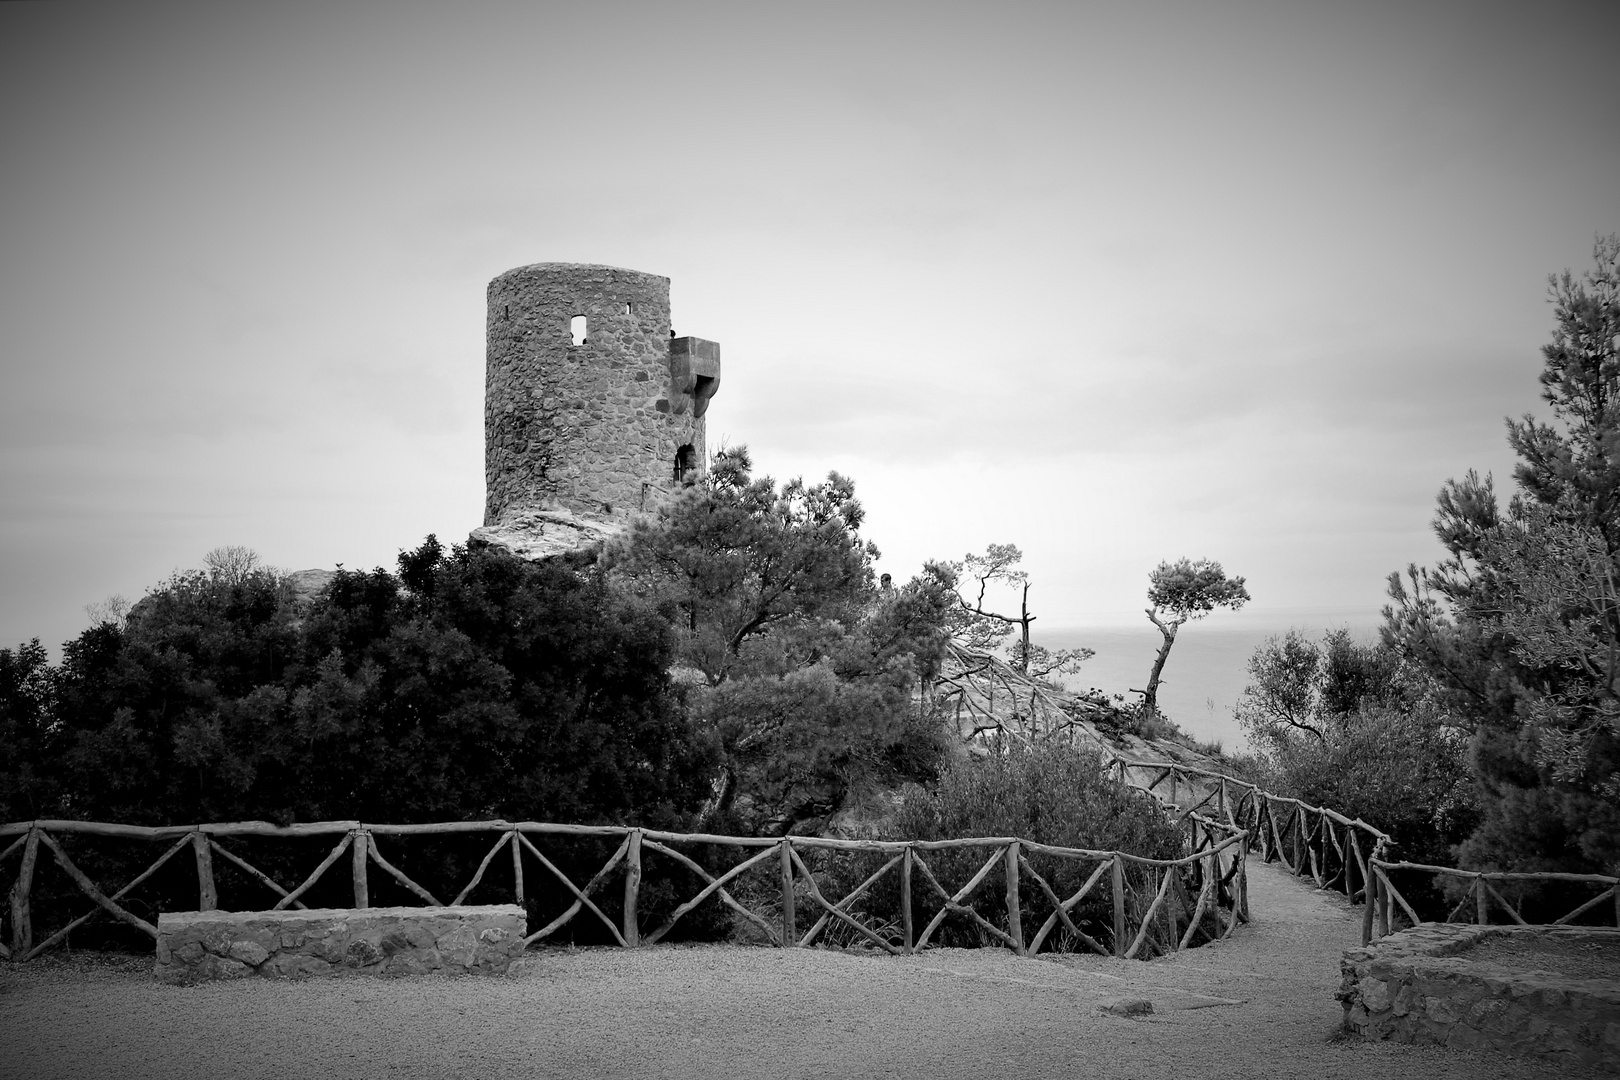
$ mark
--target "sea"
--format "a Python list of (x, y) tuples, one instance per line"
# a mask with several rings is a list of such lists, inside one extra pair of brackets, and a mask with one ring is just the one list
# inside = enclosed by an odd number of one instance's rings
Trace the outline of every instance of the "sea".
[[(1161, 677), (1159, 708), (1187, 734), (1205, 742), (1218, 742), (1228, 751), (1246, 752), (1248, 746), (1233, 710), (1249, 682), (1248, 661), (1267, 640), (1296, 628), (1316, 641), (1332, 629), (1347, 629), (1358, 642), (1375, 641), (1381, 620), (1375, 613), (1356, 611), (1334, 612), (1276, 611), (1228, 615), (1224, 622), (1219, 611), (1205, 619), (1187, 623), (1179, 631)], [(1094, 688), (1135, 702), (1145, 684), (1163, 637), (1144, 615), (1140, 626), (1119, 623), (1061, 629), (1032, 634), (1032, 641), (1051, 649), (1089, 647), (1097, 655), (1084, 663), (1079, 674), (1063, 680), (1072, 691)]]

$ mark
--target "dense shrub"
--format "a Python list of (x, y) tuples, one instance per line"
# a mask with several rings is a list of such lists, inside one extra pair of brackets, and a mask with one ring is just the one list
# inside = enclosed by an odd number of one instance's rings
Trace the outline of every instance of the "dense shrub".
[[(314, 603), (299, 606), (280, 575), (248, 565), (178, 573), (135, 606), (125, 622), (102, 622), (66, 645), (63, 664), (52, 668), (36, 643), (0, 655), (0, 819), (60, 817), (148, 824), (264, 819), (276, 822), (352, 819), (386, 822), (448, 821), (493, 817), (679, 828), (690, 822), (708, 794), (715, 759), (708, 743), (692, 731), (667, 671), (671, 658), (668, 627), (655, 613), (615, 597), (592, 572), (532, 564), (489, 550), (443, 549), (432, 537), (399, 559), (399, 572), (340, 572)], [(454, 895), (482, 854), (478, 840), (386, 841), (401, 867), (430, 889)], [(127, 880), (159, 852), (77, 838), (68, 844), (97, 880)], [(138, 914), (195, 904), (196, 880), (180, 858), (129, 901)], [(261, 868), (285, 882), (300, 879), (320, 857), (310, 843), (256, 843)], [(58, 921), (53, 902), (73, 896), (73, 886), (47, 860), (36, 890), (36, 923), (45, 933)], [(554, 854), (559, 867), (586, 880), (606, 856), (582, 843)], [(239, 872), (219, 861), (222, 889)]]
[(1329, 633), (1318, 643), (1295, 631), (1270, 639), (1256, 650), (1249, 663), (1251, 681), (1236, 710), (1258, 755), (1258, 775), (1251, 777), (1265, 789), (1359, 818), (1390, 834), (1396, 844), (1390, 858), (1455, 866), (1456, 848), (1478, 821), (1475, 787), (1468, 769), (1467, 739), (1455, 718), (1438, 703), (1431, 682), (1382, 643), (1360, 644), (1342, 630)]
[(258, 818), (281, 822), (351, 818), (398, 822), (454, 820), (485, 816), (673, 826), (702, 803), (711, 755), (689, 730), (665, 671), (670, 657), (667, 630), (656, 616), (616, 600), (591, 576), (480, 550), (444, 550), (432, 539), (400, 557), (400, 573), (341, 571), (310, 607), (296, 610), (280, 577), (259, 569), (236, 577), (200, 572), (177, 574), (135, 607), (124, 626), (103, 622), (67, 645), (61, 668), (46, 671), (37, 647), (0, 651), (0, 724), (24, 754), (0, 763), (0, 813), (9, 819), (56, 815), (149, 824)]
[[(912, 786), (906, 791), (889, 838), (933, 840), (975, 837), (1015, 837), (1048, 845), (1102, 851), (1118, 850), (1151, 858), (1175, 858), (1184, 853), (1182, 835), (1155, 799), (1121, 786), (1105, 775), (1103, 759), (1094, 752), (1054, 743), (989, 756), (958, 759), (944, 769), (932, 790)], [(971, 878), (993, 854), (990, 847), (930, 851), (920, 856), (944, 888), (955, 890)], [(1026, 858), (1061, 898), (1074, 894), (1096, 868), (1099, 862), (1026, 852)], [(820, 855), (817, 862), (827, 881), (824, 891), (846, 893), (882, 864), (875, 855)], [(1080, 928), (1102, 943), (1111, 942), (1111, 892), (1101, 883), (1071, 914)], [(860, 907), (871, 925), (893, 930), (901, 921), (898, 879), (891, 873)], [(1005, 928), (1006, 876), (999, 864), (968, 902), (985, 920)], [(951, 915), (932, 939), (937, 944), (974, 946), (990, 943), (984, 931), (960, 915)], [(1026, 935), (1031, 935), (1053, 909), (1038, 885), (1025, 877), (1019, 890)], [(942, 902), (920, 872), (913, 879), (914, 926), (920, 931)], [(1128, 874), (1128, 901), (1140, 910), (1152, 896), (1147, 874), (1134, 866)], [(1076, 944), (1065, 931), (1052, 938), (1052, 948), (1071, 948)]]
[(1180, 855), (1181, 836), (1157, 803), (1123, 787), (1106, 775), (1103, 759), (1095, 751), (1056, 743), (1014, 748), (1001, 755), (960, 759), (943, 771), (935, 790), (909, 789), (896, 825), (903, 837), (921, 839), (985, 836), (1014, 836), (1048, 845), (1100, 850), (1122, 850), (1158, 859)]

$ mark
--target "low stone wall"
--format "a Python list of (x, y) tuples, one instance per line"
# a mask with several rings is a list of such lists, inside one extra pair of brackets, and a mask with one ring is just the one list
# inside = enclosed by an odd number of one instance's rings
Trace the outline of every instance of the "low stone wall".
[(524, 949), (526, 922), (523, 908), (513, 905), (447, 907), (403, 907), (236, 912), (170, 912), (159, 915), (155, 975), (166, 982), (185, 983), (256, 976), (277, 977), (336, 974), (399, 975), (442, 972), (503, 974)]
[(1467, 958), (1472, 946), (1494, 937), (1529, 934), (1620, 943), (1620, 930), (1568, 927), (1489, 927), (1427, 923), (1344, 953), (1338, 997), (1344, 1005), (1344, 1030), (1374, 1039), (1496, 1049), (1512, 1055), (1578, 1063), (1620, 1073), (1620, 985), (1609, 979), (1572, 979), (1546, 971), (1518, 970)]

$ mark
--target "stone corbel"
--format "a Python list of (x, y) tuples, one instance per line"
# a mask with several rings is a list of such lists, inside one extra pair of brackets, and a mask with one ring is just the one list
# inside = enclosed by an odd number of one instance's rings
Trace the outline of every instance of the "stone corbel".
[(695, 337), (681, 337), (670, 340), (671, 401), (674, 413), (679, 416), (689, 407), (693, 416), (698, 419), (705, 414), (709, 400), (718, 390), (721, 376), (720, 347), (718, 343)]

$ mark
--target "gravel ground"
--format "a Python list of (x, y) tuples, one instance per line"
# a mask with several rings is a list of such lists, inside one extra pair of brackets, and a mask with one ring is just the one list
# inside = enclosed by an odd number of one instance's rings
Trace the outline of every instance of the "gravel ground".
[[(998, 950), (931, 950), (918, 957), (740, 947), (548, 950), (528, 977), (257, 980), (176, 989), (152, 981), (147, 964), (99, 965), (78, 960), (0, 967), (0, 1076), (33, 1078), (576, 1077), (839, 1077), (996, 1078), (1088, 1077), (1394, 1078), (1571, 1077), (1581, 1073), (1484, 1054), (1339, 1040), (1338, 961), (1342, 949), (1358, 942), (1359, 920), (1338, 896), (1316, 892), (1280, 870), (1251, 863), (1251, 904), (1257, 919), (1226, 942), (1147, 964), (1094, 956), (1023, 960)], [(1154, 1015), (1127, 1019), (1099, 1008), (1128, 998), (1153, 1001)]]

